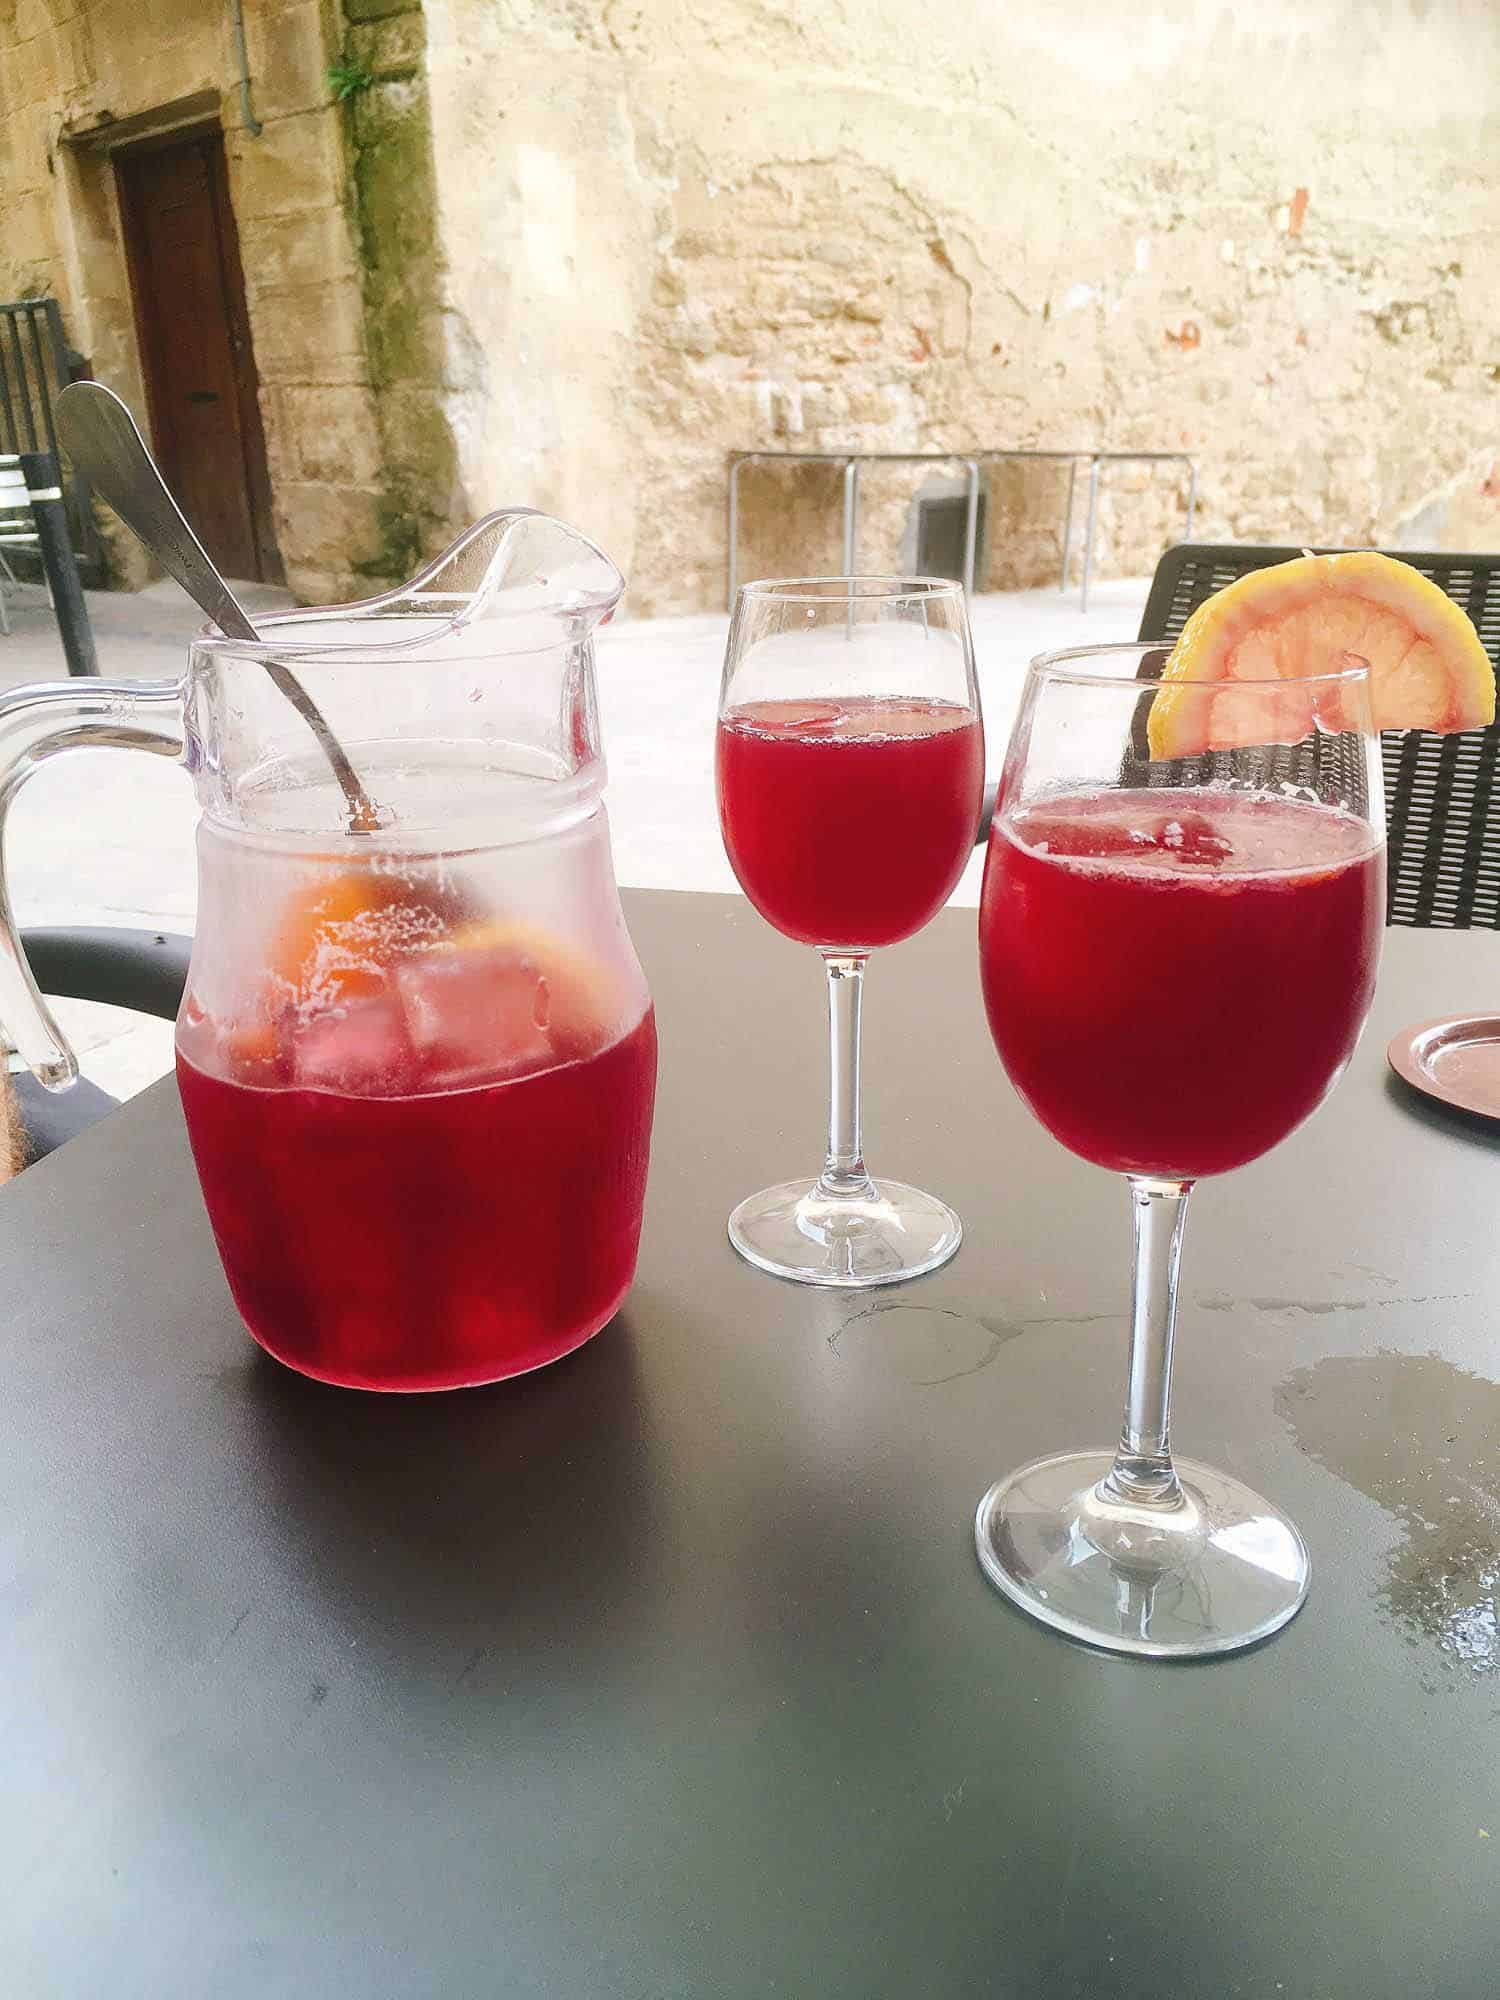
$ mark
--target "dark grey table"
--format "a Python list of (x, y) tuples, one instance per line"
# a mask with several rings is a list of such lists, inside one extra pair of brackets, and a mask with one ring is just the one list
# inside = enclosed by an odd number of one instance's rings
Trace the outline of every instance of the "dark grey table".
[(735, 1261), (722, 1222), (736, 1196), (814, 1161), (821, 1127), (820, 968), (731, 900), (647, 894), (629, 906), (657, 996), (664, 1055), (650, 1211), (638, 1285), (620, 1319), (580, 1356), (508, 1388), (427, 1399), (369, 1399), (308, 1384), (258, 1356), (234, 1318), (195, 1190), (172, 1084), (162, 1084), (0, 1194), (6, 1304), (0, 1423), (0, 1989), (7, 1998), (540, 1996), (649, 2000), (763, 1996), (1493, 1996), (1500, 1986), (1500, 1157), (1490, 1136), (1419, 1108), (1384, 1072), (1384, 1042), (1403, 1021), (1494, 1002), (1500, 938), (1393, 931), (1374, 1021), (1332, 1104), (1276, 1155), (1198, 1195), (1188, 1231), (1176, 1427), (1181, 1446), (1248, 1475), (1302, 1524), (1316, 1568), (1305, 1613), (1260, 1652), (1196, 1668), (1096, 1657), (1026, 1623), (980, 1577), (969, 1523), (983, 1487), (1026, 1454), (1112, 1439), (1122, 1386), (1127, 1204), (1117, 1184), (1062, 1154), (1011, 1097), (981, 1023), (970, 912), (875, 962), (867, 1004), (870, 1157), (956, 1201), (970, 1236), (949, 1270), (894, 1293), (835, 1298), (780, 1285)]

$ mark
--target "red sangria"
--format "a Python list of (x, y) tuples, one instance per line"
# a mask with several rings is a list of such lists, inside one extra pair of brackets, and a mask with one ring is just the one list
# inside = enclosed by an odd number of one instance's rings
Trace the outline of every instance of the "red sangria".
[(190, 992), (179, 1028), (178, 1081), (206, 1205), (233, 1296), (252, 1334), (282, 1362), (325, 1381), (374, 1389), (440, 1389), (498, 1380), (551, 1362), (584, 1342), (613, 1316), (632, 1280), (642, 1220), (656, 1064), (655, 1021), (643, 989), (534, 926), (483, 920), (453, 894), (401, 892), (375, 871), (346, 870), (291, 912), (269, 957), (259, 1002), (217, 1022)]
[(1276, 1145), (1318, 1105), (1348, 1061), (1371, 1000), (1384, 899), (1383, 844), (1368, 822), (1330, 806), (1266, 796), (1163, 789), (1052, 796), (994, 822), (979, 919), (981, 976), (990, 1026), (1008, 1075), (1035, 1115), (1065, 1145), (1091, 1162), (1120, 1171), (1191, 1178), (1239, 1167)]
[(721, 718), (717, 733), (717, 773), (721, 826), (729, 860), (744, 891), (763, 918), (791, 939), (818, 946), (885, 946), (907, 938), (927, 924), (949, 897), (973, 847), (984, 754), (980, 722), (972, 709), (945, 700), (856, 697), (839, 699), (758, 701), (734, 707)]

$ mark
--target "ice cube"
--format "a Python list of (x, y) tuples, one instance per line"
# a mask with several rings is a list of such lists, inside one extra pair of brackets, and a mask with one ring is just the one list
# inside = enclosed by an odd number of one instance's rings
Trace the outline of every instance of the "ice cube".
[(389, 989), (378, 996), (355, 998), (328, 1009), (299, 1011), (291, 1036), (291, 1065), (294, 1082), (302, 1087), (369, 1096), (405, 1094), (418, 1087), (420, 1071), (402, 1007), (396, 994)]
[(393, 970), (393, 983), (403, 1008), (412, 1048), (426, 1088), (446, 1088), (525, 1073), (549, 1066), (555, 1059), (549, 1025), (551, 995), (546, 977), (536, 959), (512, 945), (486, 948), (441, 948), (401, 961)]

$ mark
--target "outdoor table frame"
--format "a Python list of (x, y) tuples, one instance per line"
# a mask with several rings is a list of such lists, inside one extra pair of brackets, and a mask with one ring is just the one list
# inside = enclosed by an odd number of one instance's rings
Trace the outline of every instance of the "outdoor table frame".
[(971, 452), (802, 451), (767, 448), (730, 453), (727, 495), (727, 575), (726, 608), (732, 613), (737, 592), (740, 507), (739, 483), (744, 467), (761, 463), (799, 463), (832, 465), (841, 469), (843, 574), (856, 574), (861, 466), (880, 463), (958, 465), (967, 475), (965, 538), (962, 577), (968, 595), (973, 596), (981, 467), (988, 463), (1011, 461), (1068, 462), (1069, 470), (1063, 529), (1059, 590), (1066, 591), (1072, 546), (1077, 477), (1079, 462), (1089, 463), (1089, 488), (1080, 605), (1086, 612), (1091, 582), (1101, 467), (1128, 462), (1180, 463), (1187, 468), (1188, 491), (1184, 540), (1192, 540), (1198, 478), (1194, 461), (1183, 453), (1025, 448), (986, 448)]

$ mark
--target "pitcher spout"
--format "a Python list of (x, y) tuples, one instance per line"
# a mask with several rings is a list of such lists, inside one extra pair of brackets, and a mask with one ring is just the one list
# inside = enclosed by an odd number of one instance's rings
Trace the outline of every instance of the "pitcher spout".
[(513, 508), (492, 512), (468, 528), (443, 552), (405, 584), (368, 602), (367, 610), (380, 615), (451, 611), (455, 625), (469, 626), (496, 619), (520, 617), (554, 624), (554, 631), (540, 643), (583, 636), (612, 617), (626, 586), (623, 576), (601, 547), (572, 527), (535, 509)]

